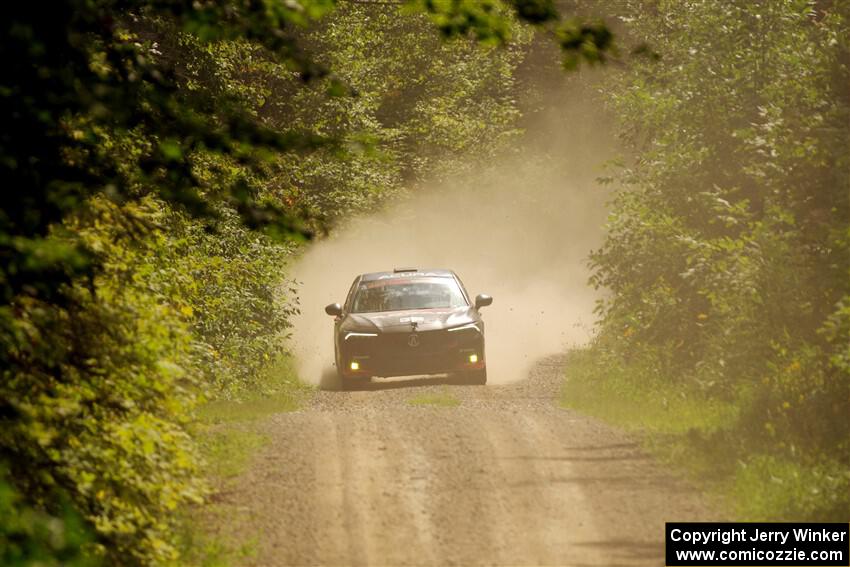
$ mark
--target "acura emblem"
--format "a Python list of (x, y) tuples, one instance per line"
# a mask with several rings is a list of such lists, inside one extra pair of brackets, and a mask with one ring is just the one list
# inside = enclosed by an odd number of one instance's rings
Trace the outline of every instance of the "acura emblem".
[(415, 347), (419, 346), (420, 341), (418, 335), (414, 334), (411, 334), (408, 339), (408, 345), (411, 347)]

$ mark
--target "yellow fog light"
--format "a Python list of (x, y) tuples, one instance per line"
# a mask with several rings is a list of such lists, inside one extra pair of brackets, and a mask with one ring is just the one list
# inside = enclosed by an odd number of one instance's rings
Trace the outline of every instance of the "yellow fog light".
[(360, 366), (358, 362), (354, 361), (350, 363), (350, 369), (353, 371), (358, 371), (360, 368)]
[(470, 354), (469, 357), (469, 362), (472, 363), (476, 363), (478, 362), (478, 358), (477, 354)]

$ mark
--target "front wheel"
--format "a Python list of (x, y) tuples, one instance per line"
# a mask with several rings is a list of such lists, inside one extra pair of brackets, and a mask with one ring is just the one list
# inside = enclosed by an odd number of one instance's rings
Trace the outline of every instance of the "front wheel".
[(487, 375), (486, 368), (478, 370), (473, 370), (466, 373), (464, 377), (464, 381), (468, 384), (473, 385), (485, 385), (487, 381)]
[(370, 377), (345, 377), (342, 373), (338, 373), (338, 377), (340, 382), (341, 390), (346, 391), (358, 390), (366, 388), (371, 381)]

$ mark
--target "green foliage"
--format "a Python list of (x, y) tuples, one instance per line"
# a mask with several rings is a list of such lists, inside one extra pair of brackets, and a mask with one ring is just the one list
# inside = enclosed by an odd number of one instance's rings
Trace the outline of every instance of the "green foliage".
[(485, 44), (499, 45), (507, 43), (515, 37), (516, 27), (511, 25), (505, 13), (511, 11), (518, 21), (534, 25), (553, 35), (562, 52), (564, 68), (573, 69), (583, 61), (591, 65), (605, 62), (608, 54), (616, 54), (612, 32), (604, 22), (575, 17), (564, 19), (558, 11), (553, 0), (508, 0), (501, 2), (494, 0), (411, 0), (407, 3), (426, 12), (445, 37), (469, 36)]
[[(246, 96), (246, 101), (270, 124), (282, 123), (320, 136), (341, 139), (349, 150), (343, 154), (329, 147), (306, 155), (288, 154), (278, 156), (272, 167), (275, 198), (306, 209), (310, 215), (332, 224), (360, 212), (372, 211), (387, 201), (402, 196), (405, 189), (418, 182), (446, 175), (493, 156), (516, 136), (518, 114), (514, 73), (530, 41), (530, 32), (507, 20), (516, 31), (512, 45), (500, 49), (484, 48), (467, 40), (442, 42), (425, 16), (417, 13), (400, 15), (396, 6), (345, 4), (299, 37), (299, 43), (324, 67), (335, 69), (334, 74), (300, 89), (296, 78), (283, 73), (279, 67), (257, 64), (249, 74), (242, 62), (254, 60), (249, 44), (224, 45), (221, 57), (234, 62), (225, 68), (240, 71), (227, 81)], [(339, 83), (345, 84), (354, 96), (326, 96)]]
[[(802, 463), (832, 456), (846, 467), (850, 462), (850, 367), (846, 364), (849, 329), (846, 304), (850, 299), (850, 157), (850, 102), (846, 87), (850, 78), (850, 13), (845, 2), (810, 3), (790, 0), (766, 3), (663, 2), (647, 13), (643, 2), (628, 2), (630, 27), (637, 41), (652, 40), (662, 60), (639, 62), (616, 78), (607, 98), (620, 119), (622, 139), (637, 158), (617, 178), (622, 186), (615, 199), (604, 246), (592, 254), (593, 283), (612, 292), (599, 306), (602, 321), (595, 349), (635, 372), (635, 383), (651, 371), (667, 384), (660, 391), (696, 388), (714, 399), (728, 401), (740, 408), (735, 425), (736, 436), (750, 440), (741, 451), (760, 451), (781, 462)], [(828, 498), (822, 494), (823, 514), (829, 514)]]
[(68, 223), (89, 250), (96, 250), (105, 263), (94, 280), (69, 286), (62, 291), (68, 300), (64, 308), (26, 295), (14, 301), (15, 316), (5, 354), (8, 362), (0, 387), (3, 412), (0, 445), (16, 490), (28, 498), (24, 502), (55, 516), (62, 511), (57, 508), (65, 499), (98, 534), (88, 552), (109, 562), (165, 562), (176, 558), (171, 541), (174, 509), (202, 499), (203, 487), (198, 480), (194, 444), (183, 428), (196, 398), (191, 363), (190, 336), (178, 312), (145, 286), (133, 281), (133, 269), (142, 253), (129, 247), (123, 226), (131, 218), (144, 216), (144, 210), (121, 210), (106, 202), (92, 202), (91, 218)]
[(286, 280), (284, 273), (294, 245), (280, 244), (241, 225), (231, 211), (223, 210), (212, 234), (202, 226), (178, 214), (163, 214), (164, 232), (139, 271), (152, 289), (161, 289), (191, 324), (194, 340), (193, 356), (206, 382), (204, 390), (208, 397), (236, 397), (245, 392), (262, 389), (263, 371), (283, 353), (290, 317), (297, 311), (294, 283)]
[(613, 35), (607, 26), (601, 21), (587, 23), (577, 18), (573, 18), (564, 22), (557, 28), (555, 33), (559, 45), (564, 52), (563, 64), (566, 69), (575, 69), (583, 60), (591, 65), (606, 62), (607, 54), (612, 50), (613, 42)]
[[(193, 339), (189, 298), (205, 308), (227, 307), (240, 300), (269, 318), (268, 277), (235, 299), (231, 290), (215, 290), (219, 304), (206, 296), (180, 297), (156, 269), (169, 238), (155, 227), (163, 211), (230, 222), (236, 214), (247, 227), (271, 227), (280, 235), (303, 233), (290, 210), (261, 196), (262, 166), (272, 152), (314, 148), (327, 142), (311, 135), (267, 127), (241, 108), (236, 98), (210, 78), (198, 88), (191, 88), (178, 61), (205, 62), (204, 50), (209, 43), (240, 37), (256, 42), (270, 59), (285, 63), (305, 78), (322, 72), (294, 52), (290, 30), (332, 7), (327, 1), (307, 2), (296, 8), (276, 2), (246, 4), (80, 1), (51, 3), (49, 19), (38, 5), (11, 5), (0, 30), (0, 53), (8, 64), (0, 85), (0, 109), (6, 126), (0, 136), (0, 170), (9, 188), (0, 199), (0, 363), (0, 465), (9, 467), (8, 481), (20, 502), (14, 506), (63, 520), (63, 496), (95, 536), (86, 553), (110, 564), (167, 563), (177, 558), (173, 540), (177, 509), (201, 499), (204, 491), (198, 472), (195, 444), (186, 431), (205, 367), (197, 354), (199, 342), (221, 347), (235, 360), (276, 352), (265, 335), (256, 332), (257, 315), (237, 330), (215, 327), (200, 342)], [(224, 274), (238, 284), (267, 275), (268, 266), (251, 267)], [(159, 38), (192, 36), (181, 52), (160, 50)], [(39, 531), (31, 530), (21, 549), (40, 547)], [(246, 346), (231, 337), (245, 335), (264, 344)], [(216, 267), (206, 267), (205, 275), (217, 276)], [(269, 332), (280, 331), (279, 321), (274, 320)], [(242, 232), (231, 240), (250, 241)]]
[(841, 463), (828, 459), (816, 464), (803, 464), (796, 460), (766, 456), (758, 456), (739, 466), (730, 495), (737, 513), (744, 520), (767, 520), (780, 521), (790, 519), (798, 521), (815, 521), (819, 518), (826, 518), (841, 522), (846, 518), (850, 488), (850, 473)]
[(0, 526), (0, 564), (10, 567), (23, 567), (31, 565), (80, 567), (98, 565), (97, 561), (83, 554), (83, 547), (91, 541), (91, 536), (85, 528), (78, 514), (65, 502), (57, 516), (53, 516), (22, 504), (20, 496), (7, 480), (5, 471), (0, 478), (0, 517), (4, 518)]

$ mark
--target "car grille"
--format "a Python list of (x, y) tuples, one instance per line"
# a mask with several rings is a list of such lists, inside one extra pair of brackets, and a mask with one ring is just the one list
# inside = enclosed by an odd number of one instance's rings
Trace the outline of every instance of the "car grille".
[[(386, 333), (375, 337), (351, 337), (346, 350), (348, 355), (361, 361), (364, 370), (373, 370), (379, 375), (399, 375), (415, 373), (442, 373), (464, 362), (464, 352), (471, 350), (481, 353), (481, 336), (474, 332), (448, 332), (444, 330), (418, 332)], [(409, 343), (411, 336), (416, 336), (419, 345), (413, 347)]]
[[(456, 336), (441, 330), (411, 333), (392, 333), (379, 336), (378, 347), (381, 351), (403, 355), (423, 355), (440, 353), (448, 349), (458, 348), (459, 343)], [(410, 343), (414, 337), (418, 345), (412, 347)]]

